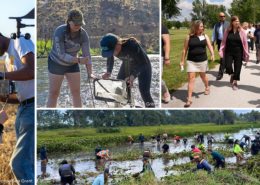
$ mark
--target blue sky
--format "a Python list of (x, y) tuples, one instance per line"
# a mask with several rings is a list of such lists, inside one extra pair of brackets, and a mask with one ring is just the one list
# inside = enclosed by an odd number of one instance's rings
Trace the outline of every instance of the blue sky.
[[(192, 9), (192, 2), (195, 0), (180, 0), (180, 2), (178, 6), (178, 7), (182, 9), (181, 14), (182, 15), (172, 20), (178, 20), (182, 22), (184, 19), (185, 16), (189, 21), (191, 18), (189, 14), (191, 13)], [(207, 0), (205, 1), (209, 4), (215, 4), (219, 5), (223, 4), (226, 8), (227, 9), (228, 9), (232, 6), (229, 5), (231, 4), (233, 0)]]
[[(35, 0), (1, 0), (1, 9), (0, 13), (1, 19), (2, 24), (0, 28), (0, 32), (6, 37), (10, 37), (11, 33), (15, 33), (16, 31), (16, 20), (14, 19), (9, 19), (9, 17), (20, 17), (25, 15), (30, 12), (34, 7), (35, 9)], [(21, 30), (22, 34), (26, 33), (30, 33), (31, 35), (31, 39), (35, 44), (35, 39), (36, 39), (35, 35), (35, 31), (36, 27), (30, 27), (26, 28), (22, 28)], [(35, 19), (23, 19), (22, 22), (24, 24), (34, 24), (35, 26)]]

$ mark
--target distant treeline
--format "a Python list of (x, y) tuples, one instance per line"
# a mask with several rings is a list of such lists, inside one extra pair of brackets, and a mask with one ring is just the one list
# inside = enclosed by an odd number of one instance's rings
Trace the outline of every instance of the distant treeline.
[(37, 110), (37, 122), (39, 130), (44, 129), (53, 129), (75, 127), (86, 127), (90, 126), (99, 127), (108, 127), (131, 126), (148, 126), (171, 125), (184, 125), (196, 123), (214, 123), (218, 125), (235, 124), (235, 121), (244, 122), (248, 122), (260, 120), (260, 112), (252, 110), (250, 113), (238, 114), (233, 111), (229, 110), (220, 110), (222, 111), (214, 110), (66, 110), (62, 111), (56, 110)]

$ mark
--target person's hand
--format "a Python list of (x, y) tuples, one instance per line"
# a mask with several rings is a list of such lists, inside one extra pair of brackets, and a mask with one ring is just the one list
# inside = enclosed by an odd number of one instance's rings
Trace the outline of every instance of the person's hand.
[(182, 61), (181, 63), (180, 61), (179, 67), (184, 66), (184, 61)]
[(1, 111), (0, 112), (0, 124), (4, 124), (8, 119), (8, 117), (7, 113), (3, 110)]
[(80, 59), (80, 64), (88, 64), (89, 58), (89, 56), (81, 58)]
[(215, 60), (215, 58), (213, 54), (211, 57), (212, 62), (216, 61)]
[(106, 79), (110, 77), (111, 77), (111, 72), (109, 72), (105, 73), (103, 76), (102, 74), (102, 79)]
[(130, 80), (128, 76), (125, 80), (125, 81), (130, 84), (128, 86), (131, 90), (133, 86), (133, 80), (134, 82), (135, 78), (132, 74), (130, 77)]
[(223, 162), (225, 162), (223, 158), (222, 161)]
[(170, 65), (170, 60), (164, 60), (166, 68), (167, 67), (171, 66)]
[(213, 51), (215, 49), (215, 45), (212, 45)]

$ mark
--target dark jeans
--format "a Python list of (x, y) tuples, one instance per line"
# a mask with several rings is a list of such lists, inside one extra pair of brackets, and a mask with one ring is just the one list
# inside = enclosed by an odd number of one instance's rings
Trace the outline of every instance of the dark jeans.
[(208, 144), (212, 144), (212, 139), (209, 139), (208, 142)]
[(248, 44), (248, 54), (250, 51), (251, 42), (247, 42)]
[(225, 160), (224, 158), (224, 162), (220, 161), (217, 160), (215, 164), (215, 168), (219, 168), (220, 164), (222, 168), (225, 168)]
[[(220, 60), (219, 72), (218, 75), (223, 76), (223, 74), (225, 70), (225, 60), (221, 59)], [(219, 51), (222, 40), (217, 40), (218, 50)]]
[(252, 38), (250, 38), (250, 43), (251, 51), (255, 50), (254, 49), (254, 39)]
[(255, 44), (256, 48), (256, 60), (259, 61), (259, 54), (260, 44), (255, 43), (257, 44)]
[[(234, 74), (233, 79), (236, 80), (240, 80), (240, 76), (242, 64), (242, 52), (240, 51), (233, 51), (232, 53), (227, 51), (226, 50), (225, 59), (226, 73), (230, 75), (233, 74)], [(232, 64), (234, 60), (234, 71), (232, 65)]]

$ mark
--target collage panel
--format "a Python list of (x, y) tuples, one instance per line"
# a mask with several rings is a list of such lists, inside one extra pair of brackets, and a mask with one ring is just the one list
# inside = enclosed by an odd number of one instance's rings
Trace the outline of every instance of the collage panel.
[(35, 64), (35, 44), (36, 40), (35, 29), (35, 0), (25, 0), (21, 1), (9, 0), (10, 1), (1, 2), (1, 9), (0, 13), (2, 20), (2, 25), (0, 29), (0, 110), (0, 183), (2, 185), (35, 185), (35, 152), (36, 154), (35, 145), (36, 144), (35, 137), (35, 96), (35, 72), (34, 68)]
[(239, 184), (247, 184), (250, 178), (250, 184), (257, 184), (259, 176), (259, 144), (260, 140), (259, 130), (260, 126), (259, 121), (260, 111), (239, 109), (233, 110), (143, 110), (67, 110), (37, 110), (37, 183), (41, 185), (46, 184), (112, 184), (137, 185), (146, 184), (164, 185), (173, 184), (218, 184), (222, 183)]
[(174, 5), (169, 9), (167, 2), (162, 1), (162, 45), (164, 49), (162, 53), (163, 60), (165, 64), (162, 77), (162, 91), (163, 97), (162, 104), (162, 108), (214, 108), (218, 109), (223, 108), (260, 108), (260, 102), (259, 96), (260, 90), (260, 84), (255, 82), (260, 80), (259, 69), (260, 5), (259, 1), (254, 0), (246, 1), (239, 0), (235, 1), (219, 0), (215, 1), (197, 0), (182, 0), (174, 10)]
[(37, 104), (37, 108), (140, 108), (160, 108), (159, 94), (160, 90), (159, 82), (160, 70), (159, 44), (160, 32), (159, 24), (160, 10), (160, 0), (150, 0), (146, 1), (142, 0), (135, 1), (131, 0), (46, 0), (37, 2)]

